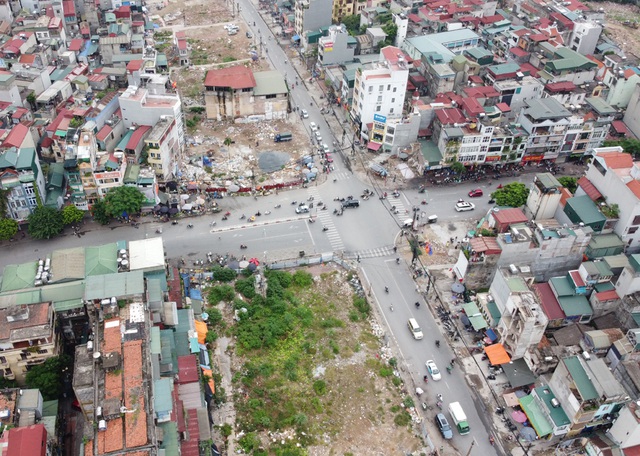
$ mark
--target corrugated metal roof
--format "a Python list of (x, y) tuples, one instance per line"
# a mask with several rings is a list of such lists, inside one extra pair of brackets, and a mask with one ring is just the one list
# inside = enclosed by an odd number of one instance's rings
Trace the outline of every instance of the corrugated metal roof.
[(192, 355), (188, 355), (184, 356), (178, 356), (178, 368), (179, 374), (178, 383), (180, 384), (196, 382), (199, 380), (199, 370), (196, 356)]
[(132, 271), (132, 272), (108, 274), (87, 277), (85, 292), (85, 300), (102, 299), (116, 297), (136, 295), (140, 295), (144, 293), (144, 279), (142, 271)]
[(586, 176), (584, 176), (579, 179), (577, 183), (589, 197), (592, 201), (596, 201), (602, 197), (602, 195)]
[(118, 249), (117, 244), (113, 243), (100, 246), (94, 246), (86, 247), (85, 252), (85, 259), (84, 263), (85, 269), (85, 275), (88, 277), (92, 276), (116, 273), (118, 269), (117, 266), (117, 255)]
[(539, 298), (540, 305), (550, 321), (564, 319), (565, 315), (557, 300), (549, 283), (540, 283), (533, 286)]
[(275, 71), (267, 71), (254, 73), (255, 84), (254, 93), (255, 96), (260, 96), (280, 94), (287, 94), (287, 87), (283, 76), (279, 71), (273, 70)]
[(150, 354), (161, 354), (161, 343), (160, 328), (156, 326), (152, 326), (150, 330)]
[(577, 388), (583, 401), (595, 399), (599, 397), (598, 393), (589, 378), (578, 357), (574, 356), (561, 360), (563, 361)]
[(162, 428), (163, 434), (163, 438), (162, 442), (159, 446), (159, 448), (164, 450), (167, 455), (177, 455), (180, 453), (179, 448), (179, 439), (176, 422), (172, 421), (168, 421), (170, 422), (158, 423), (158, 427)]
[(171, 378), (161, 378), (161, 379), (154, 381), (154, 397), (153, 399), (156, 416), (161, 415), (171, 412), (173, 409), (172, 393), (173, 386)]

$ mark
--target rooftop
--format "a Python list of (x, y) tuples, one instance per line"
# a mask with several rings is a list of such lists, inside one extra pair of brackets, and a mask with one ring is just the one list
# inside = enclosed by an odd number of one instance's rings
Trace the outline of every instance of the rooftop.
[(207, 73), (204, 83), (205, 87), (225, 87), (233, 89), (239, 89), (252, 88), (256, 87), (256, 81), (252, 70), (242, 65), (232, 66), (232, 67), (210, 70)]

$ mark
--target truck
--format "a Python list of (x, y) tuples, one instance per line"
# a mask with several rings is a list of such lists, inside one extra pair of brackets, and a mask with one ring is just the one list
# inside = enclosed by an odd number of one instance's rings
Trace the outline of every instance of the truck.
[(453, 402), (449, 404), (448, 409), (451, 416), (452, 420), (456, 427), (458, 431), (461, 435), (465, 435), (470, 432), (470, 428), (467, 419), (466, 415), (463, 410), (459, 402)]
[(274, 142), (282, 142), (291, 141), (292, 139), (292, 133), (288, 132), (285, 132), (277, 134), (276, 135), (274, 139)]

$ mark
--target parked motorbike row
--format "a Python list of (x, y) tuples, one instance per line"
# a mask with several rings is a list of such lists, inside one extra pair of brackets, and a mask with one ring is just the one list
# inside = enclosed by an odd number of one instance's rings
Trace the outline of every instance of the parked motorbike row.
[(437, 311), (438, 316), (442, 322), (443, 327), (447, 333), (449, 337), (455, 340), (458, 340), (458, 332), (456, 327), (451, 317), (452, 316), (451, 312), (447, 310), (441, 305), (436, 308), (436, 313)]

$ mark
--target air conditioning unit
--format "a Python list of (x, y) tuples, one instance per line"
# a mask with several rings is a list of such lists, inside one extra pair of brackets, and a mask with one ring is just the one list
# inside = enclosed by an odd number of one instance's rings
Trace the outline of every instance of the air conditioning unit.
[(560, 403), (559, 402), (556, 398), (552, 398), (551, 400), (551, 404), (553, 408), (558, 408), (560, 407)]

